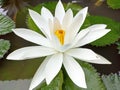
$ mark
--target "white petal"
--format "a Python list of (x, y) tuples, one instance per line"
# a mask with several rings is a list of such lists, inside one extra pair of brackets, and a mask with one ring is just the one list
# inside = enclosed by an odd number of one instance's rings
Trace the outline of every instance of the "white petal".
[(111, 64), (111, 62), (107, 60), (107, 59), (100, 55), (97, 55), (98, 59), (94, 60), (90, 60), (89, 62), (99, 64)]
[(36, 87), (42, 83), (45, 78), (45, 72), (44, 74), (45, 68), (47, 63), (50, 58), (49, 55), (42, 63), (35, 74), (32, 80), (30, 85), (29, 90), (32, 90)]
[[(49, 19), (49, 23), (50, 33), (53, 33), (54, 27), (54, 23), (53, 25), (54, 22), (53, 21)], [(54, 20), (54, 19), (53, 18), (53, 20)]]
[(28, 47), (21, 48), (19, 49), (14, 51), (6, 57), (8, 58), (6, 59), (17, 60), (22, 60), (36, 58), (45, 56), (50, 55), (57, 53), (54, 49), (50, 48), (48, 48), (41, 46), (30, 46)]
[(52, 14), (47, 8), (43, 7), (42, 7), (41, 11), (41, 15), (45, 18), (43, 19), (47, 19), (45, 20), (48, 21), (50, 20), (48, 19), (53, 20), (53, 15)]
[(93, 31), (96, 30), (100, 29), (104, 29), (108, 26), (105, 24), (95, 24), (93, 25), (88, 27), (88, 29), (93, 30)]
[(53, 38), (54, 32), (54, 17), (53, 20), (50, 20), (49, 18), (48, 24), (50, 32), (50, 40), (54, 39)]
[(54, 28), (53, 35), (55, 30), (59, 30), (62, 29), (61, 25), (58, 19), (56, 18), (54, 18)]
[(55, 11), (55, 16), (60, 22), (61, 23), (62, 23), (64, 15), (65, 15), (65, 11), (62, 3), (61, 0), (59, 0), (59, 1), (56, 6)]
[(76, 49), (72, 49), (66, 52), (66, 54), (79, 59), (83, 61), (90, 62), (91, 63), (104, 64), (110, 64), (110, 62), (108, 60), (101, 56), (92, 51), (92, 50), (84, 48), (74, 48)]
[(46, 77), (46, 81), (47, 85), (50, 84), (51, 81), (53, 80), (60, 70), (62, 66), (63, 58), (63, 54), (59, 53), (60, 54), (56, 54), (51, 57), (46, 66), (45, 71)]
[(48, 47), (52, 47), (49, 40), (48, 40), (40, 34), (34, 31), (28, 29), (20, 28), (16, 28), (18, 29), (13, 29), (13, 32), (17, 35), (26, 40), (32, 42), (36, 44), (42, 45)]
[(79, 42), (79, 40), (80, 40), (91, 30), (87, 29), (84, 29), (80, 31), (75, 38), (73, 42), (73, 48), (75, 44), (76, 46), (77, 42)]
[(74, 18), (76, 21), (78, 17), (79, 19), (79, 15), (80, 17), (82, 13), (83, 16), (82, 19), (83, 20), (79, 22), (81, 22), (80, 26), (81, 28), (81, 26), (84, 22), (87, 15), (88, 7), (84, 7), (86, 8), (81, 9), (76, 15)]
[(68, 9), (66, 13), (65, 14), (64, 18), (63, 19), (63, 24), (62, 22), (63, 29), (67, 30), (73, 19), (73, 13), (71, 9)]
[(71, 9), (69, 9), (70, 10), (66, 10), (68, 11), (66, 12), (64, 17), (63, 20), (62, 27), (64, 31), (65, 29), (65, 38), (64, 42), (66, 42), (63, 44), (67, 44), (70, 43), (70, 36), (71, 38), (70, 34), (69, 27), (72, 22), (73, 18), (73, 13)]
[(72, 47), (72, 44), (67, 44), (60, 46), (57, 50), (60, 52), (64, 52), (68, 50)]
[(97, 24), (93, 25), (87, 28), (80, 31), (75, 38), (73, 42), (73, 46), (74, 45), (81, 40), (84, 36), (88, 34), (89, 31), (94, 31), (100, 29), (105, 29), (106, 27), (106, 25), (104, 24)]
[[(61, 46), (61, 44), (58, 38), (57, 38), (57, 36), (55, 35), (55, 32), (56, 30), (61, 30), (61, 26), (60, 23), (57, 18), (54, 18), (54, 22), (53, 23), (55, 24), (53, 25), (53, 30), (51, 30), (51, 36), (52, 36), (52, 40), (51, 41), (52, 42), (53, 46), (55, 49), (58, 49)], [(50, 25), (52, 29), (52, 25)], [(51, 22), (52, 23), (52, 22)]]
[(46, 37), (50, 37), (50, 32), (49, 28), (48, 23), (41, 15), (40, 17), (40, 14), (34, 11), (29, 9), (29, 13), (32, 19), (42, 32)]
[(90, 30), (90, 31), (87, 35), (86, 33), (86, 37), (85, 35), (82, 39), (80, 39), (76, 45), (76, 47), (82, 46), (92, 42), (102, 37), (110, 31), (110, 29), (101, 29), (103, 30), (99, 29), (97, 30)]
[(87, 7), (83, 9), (78, 12), (76, 16), (75, 16), (71, 25), (69, 28), (69, 30), (71, 33), (71, 39), (75, 39), (74, 38), (78, 32), (84, 21), (86, 17), (88, 8)]
[(64, 56), (63, 64), (69, 76), (74, 83), (78, 86), (83, 88), (87, 88), (85, 78), (84, 72), (80, 65), (74, 60), (75, 59), (67, 55)]
[(66, 54), (72, 56), (81, 60), (86, 61), (97, 59), (98, 59), (97, 56), (98, 55), (91, 50), (92, 49), (82, 48), (74, 48), (76, 49), (71, 49), (66, 52)]
[(61, 46), (61, 44), (58, 38), (54, 35), (52, 37), (51, 43), (52, 42), (54, 49), (56, 49), (58, 51)]

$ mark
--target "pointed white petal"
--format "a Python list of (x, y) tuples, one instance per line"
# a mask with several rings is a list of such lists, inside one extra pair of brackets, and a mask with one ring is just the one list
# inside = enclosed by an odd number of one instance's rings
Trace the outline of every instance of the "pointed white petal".
[(46, 81), (47, 85), (50, 84), (51, 81), (53, 80), (60, 70), (62, 66), (63, 58), (63, 54), (61, 53), (57, 54), (56, 54), (51, 57), (46, 66), (45, 71), (46, 77)]
[(55, 11), (55, 16), (60, 22), (61, 23), (62, 23), (64, 15), (65, 15), (65, 11), (62, 3), (61, 0), (59, 0), (59, 1), (56, 6)]
[(54, 32), (54, 17), (53, 20), (50, 20), (49, 18), (48, 24), (50, 32), (50, 40), (54, 39), (53, 38)]
[(73, 19), (73, 13), (71, 9), (68, 9), (66, 13), (65, 14), (64, 18), (63, 19), (63, 24), (62, 22), (63, 29), (67, 30)]
[(54, 49), (41, 46), (30, 46), (28, 47), (21, 48), (19, 49), (14, 51), (6, 57), (8, 58), (6, 59), (17, 60), (22, 60), (36, 58), (45, 56), (50, 55), (57, 53)]
[[(54, 18), (54, 20), (53, 24), (54, 22), (53, 26), (53, 30), (51, 30), (51, 34), (52, 38), (51, 42), (52, 42), (54, 48), (57, 49), (61, 46), (61, 44), (59, 40), (55, 34), (56, 29), (57, 30), (61, 30), (61, 26), (60, 23), (57, 18)], [(52, 24), (51, 27), (52, 29)]]
[(41, 11), (41, 15), (45, 18), (43, 19), (47, 19), (45, 20), (48, 21), (50, 20), (48, 19), (53, 20), (53, 15), (52, 14), (47, 8), (43, 7), (42, 7)]
[(48, 47), (52, 47), (49, 40), (48, 40), (40, 34), (34, 31), (28, 29), (20, 28), (16, 28), (18, 29), (13, 29), (13, 32), (20, 37), (28, 41), (32, 42), (36, 44), (42, 45)]
[(32, 80), (30, 85), (29, 90), (32, 90), (36, 87), (42, 83), (45, 78), (45, 68), (47, 63), (50, 58), (50, 56), (49, 56), (46, 58), (45, 59), (40, 66), (34, 76)]
[(83, 20), (79, 22), (81, 22), (80, 26), (81, 28), (81, 26), (84, 22), (87, 15), (88, 7), (84, 7), (86, 8), (81, 9), (76, 15), (74, 18), (76, 21), (78, 17), (79, 19), (79, 15), (80, 17), (82, 13), (83, 16), (82, 19)]
[(90, 60), (89, 62), (99, 64), (111, 64), (111, 62), (107, 60), (107, 59), (100, 55), (97, 55), (98, 59), (94, 60)]
[(87, 28), (80, 31), (75, 38), (76, 39), (78, 39), (76, 41), (80, 40), (82, 38), (90, 31), (99, 30), (107, 28), (106, 27), (106, 25), (104, 24), (97, 24), (93, 25)]
[(77, 42), (79, 42), (79, 40), (80, 40), (91, 30), (87, 29), (84, 29), (80, 31), (75, 38), (73, 42), (73, 48), (75, 44), (76, 46)]
[(76, 45), (76, 47), (82, 46), (90, 43), (102, 37), (110, 31), (110, 29), (101, 29), (103, 30), (99, 29), (97, 30), (90, 30), (88, 34), (87, 34), (81, 39), (80, 39)]
[(91, 50), (92, 49), (82, 48), (74, 48), (76, 49), (71, 49), (66, 52), (66, 54), (72, 56), (81, 60), (86, 61), (98, 59), (97, 56), (98, 55)]
[(58, 52), (59, 50), (59, 49), (61, 46), (61, 44), (57, 37), (54, 35), (51, 37), (54, 38), (50, 41), (53, 43), (54, 50), (55, 48)]
[(46, 37), (50, 37), (50, 32), (49, 28), (48, 23), (41, 15), (40, 17), (40, 14), (34, 11), (29, 9), (29, 13), (32, 19), (42, 32)]
[(55, 30), (59, 30), (62, 29), (61, 25), (58, 19), (56, 18), (54, 18), (54, 28), (53, 35), (55, 32)]
[(88, 29), (93, 30), (93, 31), (96, 30), (100, 29), (104, 29), (108, 26), (105, 24), (95, 24), (93, 25), (88, 27)]
[(69, 30), (71, 33), (71, 39), (75, 39), (74, 38), (78, 32), (84, 21), (86, 17), (87, 13), (88, 7), (87, 7), (83, 9), (78, 12), (76, 16), (75, 16), (71, 25), (69, 28)]
[(74, 60), (75, 59), (67, 55), (64, 56), (63, 64), (71, 80), (78, 86), (83, 88), (87, 88), (85, 78), (84, 72), (80, 65)]
[[(50, 34), (53, 33), (54, 27), (54, 26), (53, 22), (54, 23), (53, 21), (49, 19), (49, 22), (48, 20), (49, 24)], [(54, 19), (53, 18), (53, 20), (54, 20)]]
[(97, 54), (91, 50), (86, 48), (74, 48), (76, 49), (72, 49), (66, 52), (66, 54), (78, 59), (84, 61), (92, 63), (103, 64), (110, 64), (110, 62), (108, 60), (101, 56)]
[(70, 34), (69, 27), (72, 22), (73, 18), (73, 13), (71, 9), (69, 9), (70, 10), (66, 10), (68, 11), (66, 12), (64, 17), (63, 20), (62, 27), (64, 31), (65, 29), (65, 38), (64, 42), (66, 42), (63, 44), (67, 44), (70, 43), (70, 36), (71, 38)]

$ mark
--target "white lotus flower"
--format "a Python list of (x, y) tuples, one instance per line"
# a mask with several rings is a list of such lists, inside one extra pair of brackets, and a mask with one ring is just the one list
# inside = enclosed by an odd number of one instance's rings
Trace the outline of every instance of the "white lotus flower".
[(40, 84), (45, 80), (48, 86), (52, 80), (53, 80), (60, 70), (63, 64), (67, 73), (72, 81), (78, 86), (83, 88), (87, 88), (84, 72), (81, 66), (76, 62), (75, 58), (79, 59), (80, 60), (92, 63), (103, 64), (111, 64), (110, 62), (103, 57), (97, 54), (91, 50), (86, 48), (81, 48), (81, 46), (85, 45), (94, 41), (108, 33), (110, 31), (109, 29), (105, 29), (107, 25), (103, 24), (96, 24), (89, 27), (79, 32), (79, 30), (85, 20), (88, 8), (84, 8), (81, 10), (73, 17), (73, 13), (71, 9), (69, 9), (65, 12), (64, 8), (60, 0), (59, 1), (55, 10), (55, 16), (53, 16), (49, 10), (47, 8), (43, 7), (41, 10), (41, 15), (36, 12), (32, 10), (28, 10), (31, 17), (35, 23), (40, 29), (44, 35), (44, 36), (34, 31), (27, 29), (22, 28), (14, 29), (13, 30), (14, 33), (24, 39), (39, 45), (40, 46), (32, 46), (26, 47), (16, 50), (10, 54), (7, 58), (7, 59), (16, 60), (24, 60), (28, 59), (41, 57), (46, 56), (45, 60), (43, 62), (40, 66), (32, 80), (29, 90), (31, 90)]

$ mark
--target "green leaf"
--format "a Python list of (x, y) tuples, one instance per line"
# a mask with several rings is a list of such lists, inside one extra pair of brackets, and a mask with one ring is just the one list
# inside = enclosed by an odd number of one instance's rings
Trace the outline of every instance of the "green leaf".
[(104, 75), (103, 74), (102, 79), (107, 89), (108, 90), (120, 90), (120, 75), (115, 74), (111, 74), (109, 75)]
[(101, 16), (88, 16), (86, 19), (86, 20), (82, 28), (85, 28), (91, 25), (96, 24), (106, 24), (108, 29), (111, 29), (111, 31), (107, 34), (101, 38), (91, 43), (92, 45), (97, 46), (104, 46), (109, 45), (115, 43), (115, 41), (117, 41), (120, 37), (120, 23), (113, 20), (109, 18)]
[(10, 42), (7, 40), (0, 39), (0, 59), (3, 58), (3, 57), (8, 50), (9, 50), (10, 46)]
[(110, 7), (113, 9), (120, 9), (120, 0), (107, 0), (107, 3), (109, 6)]
[[(43, 6), (49, 9), (53, 14), (54, 16), (54, 13), (57, 2), (48, 2), (40, 4), (33, 8), (32, 9), (37, 12), (40, 13), (41, 9)], [(74, 14), (78, 12), (82, 7), (79, 5), (70, 3), (66, 4), (64, 2), (64, 6), (65, 10), (69, 9), (70, 7), (72, 9)], [(27, 18), (27, 23), (26, 21), (28, 28), (30, 28), (32, 30), (37, 31), (35, 32), (41, 33), (39, 29), (30, 17), (29, 15)]]
[(99, 75), (96, 71), (93, 66), (87, 63), (83, 62), (80, 62), (79, 60), (79, 62), (85, 73), (86, 80), (87, 84), (87, 89), (80, 88), (73, 83), (67, 75), (63, 76), (65, 77), (64, 80), (63, 90), (106, 90), (104, 85)]
[(15, 28), (15, 24), (14, 23), (8, 16), (3, 16), (5, 15), (0, 14), (0, 35), (4, 35), (13, 31), (11, 29)]
[(49, 85), (44, 84), (46, 83), (42, 84), (42, 86), (38, 87), (40, 88), (35, 90), (62, 90), (63, 78), (63, 74), (61, 70), (56, 77), (54, 79)]

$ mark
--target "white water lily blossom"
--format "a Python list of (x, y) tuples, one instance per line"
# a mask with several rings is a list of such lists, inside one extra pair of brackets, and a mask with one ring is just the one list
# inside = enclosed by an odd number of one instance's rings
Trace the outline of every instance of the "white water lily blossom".
[(96, 24), (89, 27), (85, 29), (81, 30), (80, 29), (86, 17), (87, 13), (88, 7), (86, 7), (81, 10), (74, 16), (73, 17), (73, 13), (71, 9), (69, 9), (65, 12), (63, 5), (60, 0), (59, 1), (56, 6), (55, 12), (55, 16), (53, 16), (51, 12), (46, 8), (42, 6), (41, 13), (41, 14), (38, 13), (32, 10), (29, 10), (29, 13), (32, 19), (39, 28), (44, 35), (44, 36), (34, 31), (27, 29), (22, 28), (12, 29), (15, 34), (28, 41), (29, 41), (39, 45), (37, 46), (32, 46), (26, 47), (16, 50), (10, 54), (8, 55), (7, 59), (14, 60), (24, 60), (34, 58), (42, 57), (46, 56), (45, 60), (42, 63), (33, 78), (30, 86), (29, 90), (32, 90), (39, 85), (45, 80), (48, 86), (52, 80), (53, 80), (60, 70), (63, 64), (64, 67), (68, 75), (73, 82), (75, 84), (80, 87), (85, 88), (87, 88), (84, 72), (82, 68), (77, 62), (75, 59), (76, 58), (80, 60), (92, 63), (103, 64), (111, 64), (111, 62), (110, 62), (103, 57), (97, 54), (93, 51), (89, 49), (80, 47), (82, 46), (92, 42), (100, 38), (106, 34), (111, 30), (107, 29), (105, 24)]

